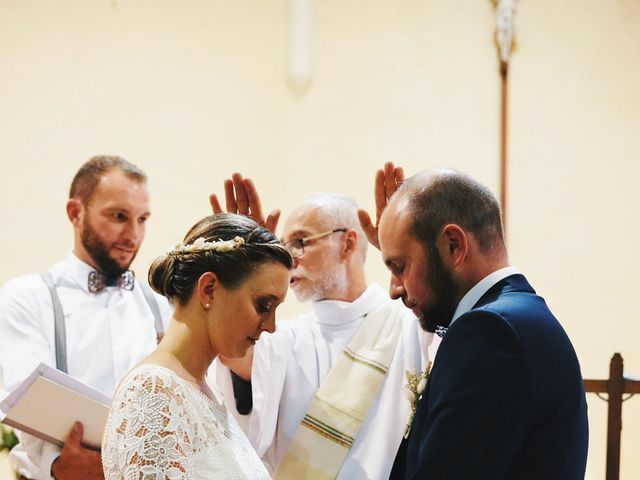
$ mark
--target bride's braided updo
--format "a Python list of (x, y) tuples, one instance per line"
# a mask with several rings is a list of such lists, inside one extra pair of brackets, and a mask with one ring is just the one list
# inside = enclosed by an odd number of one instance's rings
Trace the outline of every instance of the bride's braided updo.
[(155, 260), (150, 267), (148, 278), (150, 286), (157, 292), (173, 301), (183, 304), (188, 300), (198, 279), (206, 272), (213, 272), (224, 287), (231, 289), (238, 288), (249, 275), (264, 263), (280, 263), (288, 269), (292, 268), (293, 262), (289, 253), (274, 234), (251, 219), (240, 215), (228, 213), (221, 213), (206, 217), (195, 224), (186, 235), (183, 241)]

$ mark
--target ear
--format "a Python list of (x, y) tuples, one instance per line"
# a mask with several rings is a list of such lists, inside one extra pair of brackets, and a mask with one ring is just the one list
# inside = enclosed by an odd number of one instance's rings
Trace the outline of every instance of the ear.
[(66, 208), (67, 215), (72, 224), (76, 225), (79, 223), (81, 215), (84, 209), (84, 207), (81, 201), (77, 199), (72, 198), (67, 201)]
[(212, 304), (214, 296), (214, 290), (219, 284), (216, 274), (212, 272), (204, 272), (199, 278), (197, 284), (197, 294), (199, 302), (202, 306), (208, 309), (211, 304)]
[(344, 234), (344, 242), (342, 247), (341, 252), (343, 258), (347, 258), (351, 256), (355, 252), (357, 248), (358, 242), (359, 241), (357, 232), (353, 229), (348, 229)]
[(441, 256), (445, 262), (449, 264), (451, 268), (459, 267), (463, 263), (467, 256), (469, 247), (468, 237), (464, 231), (459, 225), (453, 224), (447, 224), (442, 228), (438, 243)]

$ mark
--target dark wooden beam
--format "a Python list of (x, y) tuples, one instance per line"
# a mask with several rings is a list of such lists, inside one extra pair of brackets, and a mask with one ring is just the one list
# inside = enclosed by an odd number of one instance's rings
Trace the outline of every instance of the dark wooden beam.
[(508, 62), (500, 61), (501, 93), (501, 117), (500, 140), (500, 166), (499, 170), (500, 182), (500, 203), (502, 211), (502, 219), (505, 237), (507, 233), (507, 177), (508, 170), (507, 155), (507, 138), (508, 116)]

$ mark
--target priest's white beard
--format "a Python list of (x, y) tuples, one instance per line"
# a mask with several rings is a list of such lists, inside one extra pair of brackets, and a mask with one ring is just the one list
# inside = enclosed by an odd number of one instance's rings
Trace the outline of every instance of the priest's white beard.
[(331, 265), (331, 268), (325, 268), (319, 271), (311, 272), (300, 266), (294, 269), (293, 275), (301, 278), (292, 287), (298, 301), (303, 302), (311, 302), (339, 297), (346, 290), (347, 284), (347, 276), (345, 267), (336, 261), (332, 261), (327, 258), (328, 262), (324, 265)]

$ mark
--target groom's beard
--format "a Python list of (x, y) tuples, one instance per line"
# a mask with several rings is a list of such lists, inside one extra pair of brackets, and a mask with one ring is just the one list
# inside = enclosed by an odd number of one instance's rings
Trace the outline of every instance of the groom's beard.
[(450, 271), (444, 265), (441, 257), (434, 244), (429, 243), (427, 251), (427, 262), (428, 268), (425, 274), (425, 283), (431, 291), (433, 295), (433, 301), (427, 305), (421, 305), (421, 315), (419, 319), (421, 327), (428, 332), (435, 332), (437, 326), (448, 327), (450, 323), (458, 303), (458, 288)]

